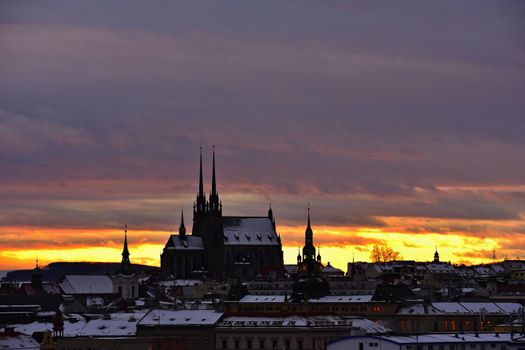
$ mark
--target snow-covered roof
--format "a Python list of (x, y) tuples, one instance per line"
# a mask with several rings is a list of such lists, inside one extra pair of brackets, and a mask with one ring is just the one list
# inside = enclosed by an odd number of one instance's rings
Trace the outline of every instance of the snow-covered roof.
[(490, 267), (494, 272), (499, 273), (503, 273), (505, 272), (505, 268), (502, 266), (497, 264), (494, 264), (490, 265)]
[(186, 235), (183, 239), (178, 235), (171, 235), (169, 242), (165, 249), (172, 250), (204, 250), (204, 245), (202, 237), (193, 235)]
[(522, 305), (518, 303), (506, 302), (508, 303), (506, 303), (499, 302), (495, 304), (505, 312), (505, 313), (510, 314), (514, 314), (521, 313)]
[(285, 299), (285, 295), (247, 295), (238, 301), (241, 303), (283, 303)]
[[(106, 318), (97, 318), (87, 321), (78, 315), (75, 321), (75, 317), (67, 317), (64, 321), (64, 337), (70, 337), (85, 336), (94, 337), (98, 336), (102, 337), (107, 336), (134, 336), (136, 333), (136, 328), (138, 321), (146, 314), (143, 312), (135, 313), (116, 313), (106, 316)], [(28, 324), (22, 324), (14, 325), (15, 331), (31, 336), (34, 332), (53, 331), (53, 324), (50, 322), (33, 322)]]
[(139, 322), (139, 326), (149, 327), (150, 326), (211, 326), (217, 323), (218, 320), (222, 317), (223, 313), (212, 310), (152, 310)]
[(30, 336), (23, 334), (13, 334), (11, 335), (0, 335), (0, 349), (8, 349), (12, 350), (23, 349), (27, 350), (36, 349), (40, 349), (40, 344), (36, 341)]
[(356, 295), (344, 296), (331, 295), (323, 297), (322, 297), (318, 299), (309, 299), (308, 302), (315, 303), (358, 303), (371, 302), (372, 300), (372, 295)]
[(478, 314), (482, 312), (482, 311), (488, 314), (511, 314), (520, 312), (521, 305), (518, 303), (511, 303), (473, 302), (464, 302), (460, 303), (456, 302), (436, 302), (431, 305), (444, 313), (451, 314)]
[(426, 266), (427, 270), (433, 273), (458, 273), (458, 270), (453, 266), (448, 264), (442, 263), (427, 263)]
[(428, 305), (426, 306), (420, 303), (416, 304), (400, 308), (397, 313), (399, 315), (423, 315), (442, 314), (443, 312), (432, 305)]
[(113, 294), (113, 285), (112, 281), (109, 276), (105, 275), (65, 275), (63, 279), (59, 284), (65, 295), (66, 294)]
[(299, 316), (293, 315), (284, 317), (262, 317), (238, 316), (226, 317), (219, 322), (218, 327), (264, 327), (268, 328), (275, 327), (279, 328), (284, 327), (316, 327), (345, 326), (363, 329), (370, 333), (387, 333), (389, 329), (373, 322), (367, 319), (361, 318), (329, 315), (311, 316)]
[[(16, 331), (30, 336), (36, 332), (53, 331), (53, 324), (50, 322), (33, 322), (26, 324), (21, 324), (13, 325)], [(68, 337), (72, 337), (76, 336), (85, 325), (87, 321), (81, 320), (75, 322), (71, 322), (66, 320), (64, 322), (64, 336)]]
[[(352, 295), (348, 296), (342, 295), (330, 295), (316, 299), (308, 299), (308, 302), (315, 303), (358, 303), (371, 302), (372, 298), (372, 295)], [(284, 295), (247, 295), (238, 301), (241, 303), (282, 303), (286, 300)]]
[(280, 245), (276, 231), (274, 230), (272, 221), (267, 217), (223, 217), (223, 222), (224, 244), (227, 245)]
[(387, 335), (373, 336), (373, 338), (387, 340), (399, 344), (414, 344), (443, 343), (479, 343), (488, 342), (492, 343), (499, 342), (508, 342), (510, 339), (510, 333), (504, 333), (499, 334), (489, 333), (479, 333), (478, 336), (471, 334), (461, 334), (461, 335), (441, 333), (435, 333), (433, 334), (424, 334), (416, 336), (391, 336)]
[(78, 333), (77, 336), (97, 337), (118, 336), (120, 337), (125, 336), (135, 336), (136, 334), (137, 324), (146, 313), (115, 313), (110, 315), (107, 318), (95, 319), (89, 321), (85, 325)]

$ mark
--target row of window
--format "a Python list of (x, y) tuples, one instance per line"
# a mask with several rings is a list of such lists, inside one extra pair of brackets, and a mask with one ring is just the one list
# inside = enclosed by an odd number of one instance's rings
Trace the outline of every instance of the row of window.
[[(230, 339), (222, 338), (219, 342), (220, 348), (225, 350), (229, 349), (233, 349), (237, 350), (242, 349), (267, 349), (272, 350), (279, 349), (292, 350), (290, 349), (301, 350), (308, 348), (321, 349), (325, 348), (325, 344), (338, 338), (334, 337), (316, 337), (309, 341), (301, 338), (289, 339), (286, 338), (281, 341), (277, 338), (269, 338), (271, 339), (259, 338), (255, 339), (249, 338), (244, 339), (238, 338)], [(309, 342), (314, 347), (308, 345)]]

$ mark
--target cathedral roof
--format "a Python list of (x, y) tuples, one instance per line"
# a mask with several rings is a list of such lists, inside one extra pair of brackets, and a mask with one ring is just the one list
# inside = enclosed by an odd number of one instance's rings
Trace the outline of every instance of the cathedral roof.
[(203, 250), (204, 248), (203, 240), (201, 236), (185, 235), (183, 239), (178, 235), (171, 235), (169, 239), (165, 249), (174, 250)]
[(267, 217), (242, 217), (231, 216), (222, 218), (223, 225), (224, 241), (224, 245), (280, 245), (279, 238), (273, 226), (272, 220)]

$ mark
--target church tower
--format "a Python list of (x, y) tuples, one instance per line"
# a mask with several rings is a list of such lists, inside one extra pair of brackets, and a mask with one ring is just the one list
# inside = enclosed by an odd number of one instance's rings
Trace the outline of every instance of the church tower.
[(200, 151), (199, 184), (199, 190), (197, 194), (196, 200), (193, 207), (193, 222), (192, 235), (200, 235), (200, 227), (206, 215), (206, 200), (204, 192), (203, 178), (202, 157), (202, 147), (200, 147)]
[(209, 215), (212, 217), (218, 217), (222, 216), (222, 204), (219, 199), (216, 182), (215, 158), (215, 146), (213, 146), (213, 150), (212, 171), (212, 185), (211, 192), (209, 198)]
[(435, 251), (434, 255), (434, 259), (433, 262), (435, 263), (439, 263), (440, 261), (439, 254), (437, 249), (437, 245)]
[(313, 243), (313, 231), (311, 227), (310, 216), (310, 207), (308, 203), (308, 210), (307, 227), (305, 231), (305, 244), (303, 248), (303, 262), (306, 262), (315, 261), (316, 256), (315, 255), (316, 251), (314, 246)]
[(127, 232), (127, 225), (125, 225), (125, 234), (121, 262), (118, 268), (110, 277), (113, 283), (113, 292), (125, 300), (138, 298), (138, 293), (139, 287), (138, 280), (138, 276), (129, 259), (130, 254), (128, 249)]

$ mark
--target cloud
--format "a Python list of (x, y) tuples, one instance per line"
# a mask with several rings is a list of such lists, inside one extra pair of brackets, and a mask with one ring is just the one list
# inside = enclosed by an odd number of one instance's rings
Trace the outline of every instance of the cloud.
[(14, 113), (9, 112), (4, 110), (0, 110), (0, 152), (4, 153), (15, 151), (29, 152), (45, 148), (50, 144), (64, 147), (71, 146), (75, 147), (88, 146), (93, 146), (94, 142), (84, 130), (64, 125), (59, 124), (51, 120), (43, 120), (33, 119)]
[[(525, 212), (523, 181), (525, 174), (524, 112), (525, 50), (522, 39), (524, 6), (518, 2), (441, 1), (432, 5), (340, 2), (308, 3), (269, 1), (247, 5), (243, 2), (155, 3), (90, 1), (82, 4), (56, 0), (44, 3), (8, 2), (3, 8), (0, 29), (0, 165), (0, 222), (5, 227), (57, 228), (102, 230), (119, 228), (124, 222), (144, 230), (165, 231), (176, 225), (181, 204), (190, 209), (195, 196), (198, 150), (203, 144), (207, 190), (209, 185), (211, 145), (216, 143), (219, 189), (228, 215), (264, 215), (271, 200), (280, 226), (297, 227), (304, 224), (306, 202), (311, 202), (314, 225), (337, 227), (346, 233), (362, 229), (429, 235), (436, 233), (469, 237), (491, 236), (495, 239), (523, 231), (518, 224)], [(354, 238), (326, 236), (338, 245), (352, 245)]]

